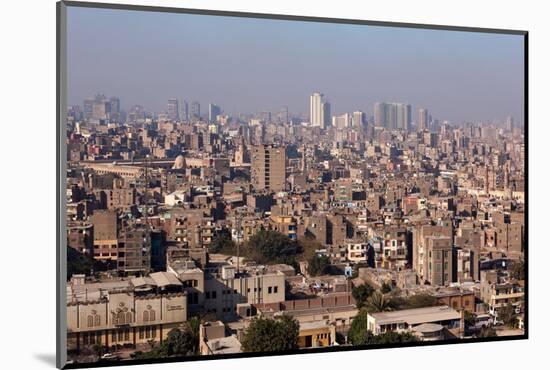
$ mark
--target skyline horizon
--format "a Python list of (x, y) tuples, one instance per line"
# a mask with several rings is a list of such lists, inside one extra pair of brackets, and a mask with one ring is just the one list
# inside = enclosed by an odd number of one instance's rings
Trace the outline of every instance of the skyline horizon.
[(168, 99), (199, 101), (204, 107), (213, 102), (229, 113), (279, 111), (285, 106), (296, 115), (308, 115), (308, 96), (315, 91), (322, 91), (330, 102), (334, 115), (360, 110), (372, 115), (375, 102), (402, 102), (411, 104), (414, 110), (426, 107), (435, 118), (452, 122), (491, 122), (511, 116), (519, 123), (524, 124), (524, 36), (469, 32), (392, 27), (185, 14), (134, 12), (122, 10), (69, 8), (68, 71), (69, 105), (81, 105), (91, 92), (104, 90), (132, 105), (123, 104), (125, 110), (136, 103), (153, 112), (165, 111)]
[[(523, 117), (516, 117), (510, 114), (499, 117), (495, 117), (489, 120), (455, 121), (448, 120), (443, 117), (437, 117), (433, 115), (431, 109), (427, 106), (420, 106), (416, 107), (407, 101), (390, 101), (378, 100), (371, 104), (386, 103), (398, 103), (411, 105), (412, 113), (412, 123), (416, 123), (418, 116), (418, 110), (425, 109), (431, 118), (440, 121), (440, 123), (447, 122), (451, 124), (460, 126), (466, 124), (500, 124), (505, 123), (505, 120), (511, 117), (515, 125), (524, 126)], [(214, 101), (210, 101), (204, 104), (199, 100), (201, 111), (201, 118), (206, 118), (208, 115), (208, 107), (210, 103), (218, 106), (223, 114), (231, 116), (246, 115), (257, 115), (261, 113), (271, 113), (275, 115), (282, 112), (282, 108), (289, 107), (286, 105), (280, 106), (279, 109), (267, 110), (261, 110), (229, 112), (223, 106)], [(197, 100), (173, 97), (170, 97), (166, 99), (166, 106), (160, 110), (152, 110), (145, 105), (140, 103), (134, 103), (125, 106), (121, 103), (120, 107), (120, 111), (127, 113), (135, 106), (141, 106), (146, 113), (152, 113), (155, 117), (161, 114), (167, 114), (167, 109), (168, 101), (172, 99), (177, 99), (180, 113), (181, 109), (180, 104), (184, 101), (188, 102), (190, 112), (192, 103), (197, 102)], [(370, 110), (356, 109), (335, 114), (331, 114), (331, 117), (337, 117), (355, 112), (362, 112), (370, 119), (374, 117), (374, 106)], [(102, 91), (87, 97), (86, 99), (94, 100), (96, 96), (105, 96), (106, 99), (117, 98), (120, 102), (126, 101), (119, 96), (106, 94)], [(309, 117), (308, 112), (293, 112), (289, 109), (287, 113), (295, 118)], [(83, 102), (77, 104), (68, 104), (68, 107), (78, 106), (83, 109)], [(327, 98), (327, 102), (331, 104), (332, 110), (332, 101)], [(323, 93), (315, 90), (312, 94), (316, 92)]]

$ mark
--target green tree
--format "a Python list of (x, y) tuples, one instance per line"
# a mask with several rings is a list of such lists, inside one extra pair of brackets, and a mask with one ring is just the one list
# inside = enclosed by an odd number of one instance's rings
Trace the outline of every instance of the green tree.
[(419, 339), (413, 334), (409, 332), (400, 332), (390, 331), (379, 335), (373, 336), (371, 344), (387, 344), (406, 343), (415, 342)]
[(392, 309), (390, 300), (389, 300), (380, 292), (376, 291), (366, 300), (365, 307), (367, 311), (372, 313), (379, 312), (389, 311)]
[(301, 252), (301, 256), (300, 256), (302, 260), (308, 261), (316, 255), (316, 251), (323, 248), (323, 245), (317, 240), (313, 237), (309, 236), (305, 236), (307, 237), (302, 238), (298, 241), (299, 249)]
[(384, 294), (386, 294), (392, 291), (392, 286), (389, 284), (385, 282), (384, 282), (381, 287), (380, 291)]
[(511, 304), (510, 303), (502, 309), (499, 313), (499, 315), (505, 325), (511, 328), (515, 328), (517, 325), (517, 317), (515, 311), (515, 307)]
[(352, 320), (348, 334), (348, 342), (354, 345), (363, 345), (371, 343), (373, 335), (371, 331), (368, 330), (368, 322), (367, 318), (368, 314), (365, 309), (361, 309), (356, 317)]
[(262, 229), (250, 238), (245, 247), (247, 256), (248, 257), (262, 264), (271, 263), (292, 263), (292, 259), (299, 253), (298, 244), (286, 236), (276, 231)]
[(299, 324), (294, 318), (284, 315), (275, 319), (265, 318), (254, 318), (246, 330), (242, 343), (242, 351), (249, 352), (282, 351), (296, 349), (298, 340), (299, 330)]
[(493, 337), (497, 336), (496, 330), (491, 326), (486, 326), (488, 327), (483, 327), (480, 332), (479, 337), (484, 338)]
[(100, 359), (104, 352), (104, 348), (102, 344), (99, 344), (97, 343), (93, 345), (93, 351), (95, 355)]
[(185, 330), (190, 338), (191, 344), (191, 349), (194, 354), (199, 354), (199, 340), (200, 324), (200, 320), (197, 316), (189, 318), (185, 325)]
[(329, 273), (330, 265), (330, 258), (327, 256), (322, 256), (314, 255), (308, 262), (308, 273), (313, 276), (317, 276)]
[(159, 346), (154, 342), (149, 342), (151, 350), (147, 352), (136, 351), (135, 358), (142, 359), (152, 359), (169, 357), (174, 356), (184, 356), (199, 355), (199, 329), (200, 321), (196, 316), (187, 321), (183, 329), (173, 329), (168, 332), (167, 338)]
[(358, 308), (362, 308), (365, 304), (366, 300), (371, 296), (374, 291), (374, 289), (368, 284), (364, 284), (357, 286), (352, 289), (352, 295), (356, 302), (356, 304)]
[(409, 309), (426, 307), (435, 306), (439, 304), (438, 299), (434, 296), (427, 294), (423, 293), (419, 293), (411, 296), (406, 300), (405, 305), (402, 309)]
[(235, 249), (235, 244), (231, 236), (230, 232), (226, 229), (222, 229), (221, 231), (217, 233), (212, 240), (211, 244), (209, 246), (209, 252), (214, 253), (227, 252), (232, 253)]
[(168, 334), (167, 339), (165, 340), (160, 348), (160, 354), (167, 356), (179, 356), (194, 355), (195, 351), (196, 345), (190, 332), (186, 330), (172, 329)]
[(472, 327), (475, 325), (475, 321), (476, 317), (472, 313), (468, 311), (464, 311), (464, 321), (465, 329), (467, 329)]
[(511, 269), (511, 276), (516, 279), (519, 280), (525, 280), (525, 262), (523, 261), (517, 261), (512, 264)]
[(89, 276), (94, 272), (107, 271), (116, 268), (116, 262), (111, 260), (105, 261), (95, 260), (91, 255), (84, 254), (69, 246), (67, 248), (67, 279), (69, 279), (75, 274), (83, 274)]

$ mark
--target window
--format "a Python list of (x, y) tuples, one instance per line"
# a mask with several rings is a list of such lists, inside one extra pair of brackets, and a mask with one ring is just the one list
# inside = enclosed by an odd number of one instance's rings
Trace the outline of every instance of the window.
[(119, 312), (117, 315), (117, 322), (115, 322), (119, 325), (122, 325), (126, 323), (125, 319), (126, 317), (124, 312)]
[(147, 310), (143, 312), (143, 320), (144, 322), (148, 322), (149, 320), (149, 310), (148, 312)]
[(217, 295), (217, 292), (216, 291), (212, 291), (212, 299), (216, 299)]
[(144, 329), (145, 328), (141, 327), (139, 329), (139, 339), (143, 339), (144, 337)]
[(268, 287), (268, 294), (271, 294), (272, 292), (272, 287), (270, 287), (272, 286)]
[(87, 320), (87, 326), (89, 327), (93, 327), (94, 325), (93, 315), (88, 315)]
[(274, 286), (274, 293), (278, 293), (278, 286)]
[(150, 320), (151, 321), (155, 321), (156, 319), (155, 311), (154, 310), (150, 310), (149, 314)]
[(210, 293), (208, 290), (206, 293), (206, 299), (210, 299)]

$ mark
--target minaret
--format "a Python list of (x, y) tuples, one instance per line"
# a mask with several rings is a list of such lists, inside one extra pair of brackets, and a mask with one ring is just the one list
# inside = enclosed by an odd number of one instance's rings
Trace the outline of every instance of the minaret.
[(485, 191), (486, 195), (489, 195), (489, 169), (487, 165), (485, 167)]
[(509, 192), (508, 193), (508, 197), (511, 199), (513, 199), (513, 190), (512, 185), (510, 179), (510, 168), (511, 166), (509, 160), (506, 164), (505, 169), (505, 180), (504, 178), (505, 184), (505, 191)]
[(302, 151), (301, 169), (302, 173), (305, 173), (306, 171), (306, 150), (305, 145)]

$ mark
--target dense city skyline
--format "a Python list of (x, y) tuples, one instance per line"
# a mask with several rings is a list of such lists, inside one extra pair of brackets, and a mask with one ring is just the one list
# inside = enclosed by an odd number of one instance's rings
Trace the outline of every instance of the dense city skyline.
[(286, 105), (291, 113), (308, 115), (308, 98), (312, 91), (323, 91), (328, 98), (334, 115), (361, 110), (372, 116), (374, 103), (380, 101), (398, 101), (410, 103), (415, 110), (426, 106), (434, 117), (449, 120), (453, 123), (502, 120), (511, 114), (519, 125), (523, 121), (523, 36), (317, 23), (126, 11), (116, 10), (70, 8), (68, 20), (69, 104), (82, 105), (83, 100), (98, 92), (120, 97), (123, 110), (139, 103), (152, 112), (166, 111), (168, 98), (199, 102), (206, 108), (209, 102), (216, 102), (227, 113), (269, 111), (276, 112)]

